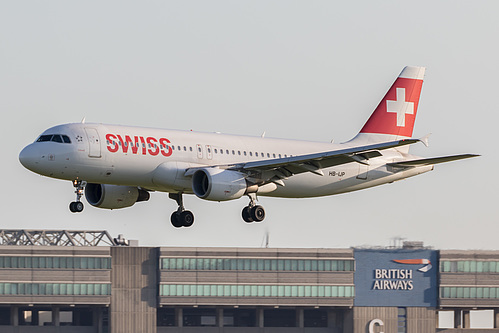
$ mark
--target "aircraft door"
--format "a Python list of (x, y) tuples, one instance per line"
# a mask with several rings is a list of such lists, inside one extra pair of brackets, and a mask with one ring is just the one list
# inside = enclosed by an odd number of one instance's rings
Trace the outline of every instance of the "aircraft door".
[(212, 154), (212, 149), (210, 145), (206, 145), (205, 148), (206, 146), (207, 157), (210, 161), (211, 160), (213, 155)]
[(101, 147), (99, 135), (96, 129), (94, 128), (85, 128), (86, 133), (89, 146), (89, 151), (88, 156), (91, 157), (96, 158), (100, 158), (101, 156)]

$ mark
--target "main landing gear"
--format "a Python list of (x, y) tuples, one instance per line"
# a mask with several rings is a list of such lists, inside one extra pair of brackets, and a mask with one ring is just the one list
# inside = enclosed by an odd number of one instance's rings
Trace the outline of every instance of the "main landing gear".
[(76, 201), (70, 203), (69, 208), (72, 213), (78, 213), (83, 211), (84, 207), (83, 203), (81, 201), (81, 197), (83, 196), (85, 185), (86, 187), (87, 182), (79, 180), (74, 180), (73, 183), (74, 188), (75, 186)]
[(248, 206), (244, 207), (242, 211), (242, 217), (244, 221), (248, 223), (255, 222), (260, 222), (264, 220), (265, 216), (265, 211), (263, 207), (259, 205), (256, 204), (256, 195), (255, 193), (251, 193), (247, 195), (250, 199), (250, 202)]
[(182, 193), (169, 193), (169, 198), (170, 198), (176, 201), (179, 207), (178, 207), (177, 211), (173, 212), (171, 216), (171, 222), (173, 226), (177, 228), (184, 227), (189, 227), (193, 225), (194, 221), (194, 216), (192, 212), (184, 209), (183, 202)]

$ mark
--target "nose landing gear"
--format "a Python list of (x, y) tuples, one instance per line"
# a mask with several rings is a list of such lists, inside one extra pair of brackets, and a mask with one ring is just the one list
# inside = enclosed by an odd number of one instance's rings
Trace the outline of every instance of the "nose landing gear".
[(256, 204), (256, 195), (255, 193), (251, 193), (247, 195), (250, 199), (250, 202), (248, 206), (244, 207), (242, 211), (242, 217), (244, 221), (248, 223), (255, 222), (260, 222), (264, 220), (265, 216), (265, 211), (263, 207), (259, 205)]
[(81, 201), (81, 197), (83, 196), (84, 190), (85, 187), (87, 183), (86, 181), (78, 180), (74, 180), (73, 183), (74, 188), (75, 186), (76, 201), (70, 203), (69, 208), (72, 213), (77, 213), (82, 212), (84, 208), (84, 204)]
[(182, 192), (178, 193), (169, 193), (169, 198), (170, 198), (176, 201), (179, 207), (178, 207), (177, 211), (173, 212), (170, 219), (173, 226), (177, 228), (184, 227), (189, 227), (193, 225), (194, 221), (194, 216), (192, 212), (184, 209), (183, 203)]

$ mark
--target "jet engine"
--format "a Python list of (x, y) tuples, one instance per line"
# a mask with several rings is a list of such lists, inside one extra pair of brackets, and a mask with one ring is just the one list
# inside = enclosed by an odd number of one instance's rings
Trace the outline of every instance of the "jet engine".
[(126, 186), (103, 184), (96, 184), (88, 183), (85, 188), (85, 195), (87, 202), (96, 207), (107, 209), (116, 209), (129, 207), (133, 205), (137, 202), (149, 200), (150, 196), (149, 192), (132, 186)]
[(193, 175), (192, 180), (192, 187), (193, 191), (199, 198), (214, 201), (226, 201), (241, 198), (246, 192), (248, 188), (248, 185), (244, 174), (236, 171), (219, 169), (217, 168), (205, 168), (197, 170)]

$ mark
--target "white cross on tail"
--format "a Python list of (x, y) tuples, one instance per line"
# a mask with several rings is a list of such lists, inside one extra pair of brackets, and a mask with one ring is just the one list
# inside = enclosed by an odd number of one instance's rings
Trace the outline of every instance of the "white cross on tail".
[(414, 102), (406, 102), (405, 97), (405, 88), (396, 88), (397, 101), (389, 100), (386, 101), (387, 105), (387, 112), (397, 113), (397, 127), (405, 127), (405, 114), (414, 114)]

